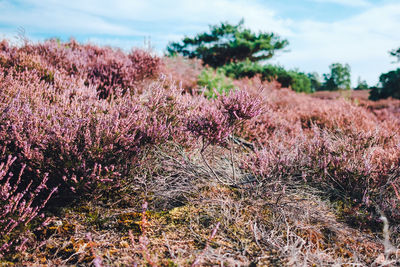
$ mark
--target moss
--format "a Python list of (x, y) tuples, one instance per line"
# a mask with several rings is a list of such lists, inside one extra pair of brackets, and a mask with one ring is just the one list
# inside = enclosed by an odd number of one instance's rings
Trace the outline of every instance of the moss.
[(177, 267), (180, 265), (175, 264), (171, 259), (167, 259), (164, 263), (161, 264), (161, 266), (170, 267)]
[(41, 80), (46, 82), (47, 83), (53, 84), (55, 80), (54, 75), (54, 73), (52, 71), (48, 70), (44, 70), (44, 72), (41, 78)]
[(90, 223), (89, 224), (97, 227), (97, 229), (103, 229), (104, 226), (106, 222), (108, 222), (109, 219), (103, 216), (102, 212), (100, 210), (96, 209), (96, 210), (88, 212), (86, 215), (86, 222)]
[(117, 217), (118, 221), (117, 222), (117, 228), (120, 230), (126, 231), (131, 230), (133, 234), (138, 235), (142, 234), (143, 229), (142, 228), (142, 214), (137, 212), (130, 212), (126, 213), (120, 214)]
[(337, 199), (332, 201), (332, 205), (334, 209), (336, 215), (339, 220), (344, 222), (348, 224), (353, 227), (361, 229), (365, 231), (380, 232), (382, 228), (383, 224), (375, 218), (373, 216), (373, 210), (364, 206), (357, 202), (353, 201), (350, 199)]
[(176, 225), (180, 225), (185, 224), (188, 222), (189, 216), (193, 211), (190, 206), (186, 205), (187, 206), (177, 207), (169, 211), (166, 215), (170, 220), (171, 223)]

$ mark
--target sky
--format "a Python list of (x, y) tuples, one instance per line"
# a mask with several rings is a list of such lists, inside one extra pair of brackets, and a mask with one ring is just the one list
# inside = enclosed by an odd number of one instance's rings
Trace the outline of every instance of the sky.
[(353, 85), (356, 85), (359, 77), (372, 86), (378, 83), (380, 74), (400, 67), (399, 63), (387, 52), (400, 47), (400, 0), (167, 0), (70, 0), (66, 1), (46, 0), (0, 0), (0, 38), (6, 38), (18, 44), (17, 34), (23, 31), (26, 37), (35, 42), (55, 37), (67, 41), (71, 36), (81, 42), (89, 42), (100, 45), (108, 45), (128, 50), (134, 47), (144, 47), (144, 40), (149, 40), (155, 51), (162, 55), (169, 42), (181, 40), (185, 36), (193, 37), (198, 33), (208, 31), (209, 26), (225, 22), (236, 24), (243, 18), (246, 26), (256, 32), (272, 32), (289, 41), (289, 46), (275, 55), (268, 63), (278, 64), (288, 69), (297, 69), (303, 72), (317, 72), (321, 75), (329, 72), (329, 65), (336, 62), (350, 65)]

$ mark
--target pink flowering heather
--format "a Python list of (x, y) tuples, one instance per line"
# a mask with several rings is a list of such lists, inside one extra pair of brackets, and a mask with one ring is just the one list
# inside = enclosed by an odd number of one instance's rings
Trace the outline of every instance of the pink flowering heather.
[(184, 91), (192, 94), (197, 92), (199, 90), (198, 85), (198, 78), (204, 68), (201, 60), (196, 58), (190, 59), (179, 56), (163, 58), (164, 63), (161, 72), (169, 79), (175, 83), (178, 87), (183, 89)]
[(206, 143), (206, 145), (217, 145), (215, 144), (226, 145), (228, 138), (233, 132), (237, 122), (242, 122), (250, 119), (256, 116), (260, 113), (260, 102), (257, 98), (253, 98), (246, 92), (237, 90), (229, 93), (227, 96), (221, 96), (216, 100), (209, 100), (207, 104), (202, 105), (197, 114), (196, 113), (188, 120), (187, 125), (188, 130), (193, 133), (197, 138), (201, 137)]
[[(323, 190), (338, 198), (345, 196), (356, 204), (373, 210), (377, 204), (387, 216), (397, 221), (400, 217), (399, 208), (400, 202), (396, 195), (396, 191), (400, 181), (398, 177), (400, 163), (399, 140), (399, 130), (395, 126), (397, 121), (380, 121), (378, 117), (366, 109), (343, 100), (330, 100), (316, 99), (306, 95), (300, 95), (285, 89), (278, 90), (269, 88), (259, 93), (263, 108), (267, 111), (247, 122), (240, 133), (258, 145), (255, 153), (243, 162), (244, 166), (259, 177), (267, 180), (302, 181)], [(260, 92), (258, 86), (247, 85), (249, 94), (256, 94)]]
[[(48, 172), (50, 186), (59, 186), (60, 194), (71, 196), (70, 192), (90, 192), (97, 184), (128, 173), (130, 164), (136, 159), (145, 146), (157, 144), (167, 138), (170, 132), (167, 128), (170, 124), (164, 117), (168, 114), (153, 110), (145, 105), (137, 95), (129, 94), (123, 95), (122, 90), (116, 90), (112, 101), (99, 99), (96, 85), (85, 85), (85, 81), (68, 75), (62, 70), (56, 72), (52, 81), (43, 80), (36, 70), (27, 68), (20, 70), (14, 65), (0, 67), (5, 70), (0, 77), (0, 137), (0, 158), (4, 160), (9, 153), (16, 156), (19, 163), (27, 165), (27, 170), (34, 177)], [(17, 52), (24, 55), (26, 62), (30, 62), (37, 57), (25, 55), (24, 52)], [(94, 169), (100, 166), (103, 171), (94, 173)], [(133, 60), (138, 60), (136, 56)]]
[(193, 115), (187, 122), (187, 129), (197, 137), (201, 137), (205, 143), (205, 146), (218, 144), (222, 145), (226, 144), (228, 136), (232, 133), (232, 127), (229, 125), (227, 116), (219, 109), (214, 106), (207, 106), (209, 107), (204, 107), (199, 115)]
[[(276, 84), (263, 82), (257, 78), (234, 81), (236, 90), (209, 100), (197, 92), (196, 78), (200, 70), (196, 66), (199, 62), (168, 58), (165, 66), (160, 59), (145, 51), (136, 50), (126, 53), (121, 50), (70, 41), (66, 43), (51, 40), (37, 44), (26, 43), (20, 47), (13, 47), (5, 41), (0, 42), (0, 163), (0, 232), (0, 254), (23, 242), (18, 236), (22, 237), (26, 226), (37, 216), (51, 196), (55, 205), (61, 206), (74, 200), (93, 195), (102, 190), (111, 191), (144, 169), (153, 170), (155, 162), (147, 161), (162, 147), (178, 144), (189, 151), (202, 145), (202, 152), (209, 146), (228, 146), (230, 137), (238, 142), (231, 149), (232, 171), (236, 179), (243, 173), (250, 172), (260, 184), (260, 192), (270, 189), (264, 185), (276, 182), (288, 182), (305, 183), (339, 199), (344, 196), (357, 206), (372, 210), (376, 204), (392, 221), (400, 220), (400, 149), (400, 136), (397, 106), (381, 108), (375, 104), (359, 104), (346, 100), (328, 100), (318, 99), (283, 88), (278, 88)], [(234, 170), (242, 157), (240, 173)], [(224, 158), (225, 149), (214, 149)], [(158, 186), (146, 180), (150, 189)], [(160, 71), (165, 72), (159, 79), (155, 79)], [(201, 153), (207, 166), (207, 154)], [(252, 149), (239, 149), (240, 144)], [(174, 76), (183, 80), (173, 82)], [(213, 171), (216, 178), (220, 175)], [(210, 164), (210, 169), (217, 165)]]
[(261, 110), (260, 107), (261, 103), (259, 98), (250, 96), (249, 93), (243, 90), (237, 90), (232, 92), (231, 92), (226, 96), (220, 96), (219, 99), (225, 112), (228, 117), (228, 121), (231, 123), (242, 120), (248, 120), (260, 114)]
[(54, 83), (55, 76), (60, 75), (66, 76), (67, 79), (84, 80), (86, 84), (94, 86), (97, 90), (100, 98), (106, 98), (117, 89), (121, 89), (125, 92), (128, 90), (134, 90), (137, 85), (145, 79), (154, 77), (158, 74), (161, 64), (161, 60), (145, 51), (139, 50), (132, 50), (128, 55), (119, 49), (115, 49), (108, 47), (100, 47), (92, 45), (82, 45), (73, 40), (67, 43), (61, 43), (56, 40), (50, 40), (36, 45), (32, 44), (27, 44), (20, 48), (10, 47), (7, 42), (3, 41), (0, 47), (0, 65), (6, 68), (14, 67), (19, 72), (36, 72), (39, 77), (49, 83)]
[(26, 181), (24, 176), (25, 165), (22, 166), (17, 177), (14, 177), (13, 173), (9, 169), (16, 159), (9, 156), (7, 161), (0, 164), (0, 259), (9, 250), (20, 244), (23, 232), (28, 223), (38, 216), (40, 211), (44, 208), (50, 198), (55, 193), (56, 187), (47, 193), (45, 198), (41, 197), (39, 202), (39, 194), (43, 194), (44, 191), (48, 191), (46, 184), (49, 176), (45, 175), (37, 186), (33, 186), (33, 181), (29, 181), (26, 185)]

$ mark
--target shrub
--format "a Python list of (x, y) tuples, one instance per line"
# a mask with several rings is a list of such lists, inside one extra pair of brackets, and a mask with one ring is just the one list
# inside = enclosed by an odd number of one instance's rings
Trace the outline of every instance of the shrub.
[(251, 119), (260, 114), (261, 110), (260, 101), (256, 98), (252, 97), (246, 92), (238, 90), (229, 92), (227, 95), (219, 95), (218, 99), (210, 100), (210, 104), (200, 106), (198, 110), (193, 113), (187, 122), (187, 129), (198, 138), (202, 138), (203, 144), (203, 149), (209, 145), (220, 145), (224, 146), (227, 144), (228, 138), (234, 131), (238, 123)]
[[(294, 89), (308, 87), (304, 74), (269, 65), (263, 66), (248, 62), (230, 64), (218, 70), (205, 69), (199, 82), (210, 87), (205, 93), (209, 99), (195, 90), (187, 90), (166, 77), (174, 72), (169, 70), (157, 80), (142, 80), (156, 74), (157, 63), (146, 72), (144, 67), (134, 67), (136, 60), (118, 50), (85, 45), (49, 41), (43, 44), (12, 47), (5, 42), (0, 43), (0, 162), (5, 162), (0, 167), (0, 229), (6, 235), (1, 235), (0, 244), (2, 254), (16, 246), (24, 247), (23, 233), (34, 226), (30, 218), (38, 218), (40, 210), (49, 198), (58, 206), (85, 198), (99, 197), (106, 190), (114, 198), (119, 191), (115, 190), (123, 183), (122, 192), (130, 192), (121, 196), (121, 204), (101, 202), (103, 211), (109, 206), (126, 209), (126, 197), (135, 202), (144, 195), (159, 207), (172, 208), (196, 197), (204, 198), (208, 206), (210, 194), (219, 199), (222, 192), (237, 203), (244, 203), (270, 220), (269, 210), (280, 210), (281, 204), (277, 205), (281, 197), (293, 203), (285, 188), (303, 193), (301, 183), (319, 189), (335, 203), (349, 201), (348, 213), (360, 214), (362, 209), (366, 222), (377, 222), (376, 206), (387, 215), (394, 227), (398, 227), (400, 201), (399, 192), (399, 121), (396, 117), (399, 109), (399, 101), (387, 100), (375, 103), (365, 101), (360, 104), (345, 100), (323, 100), (280, 87), (277, 81)], [(186, 81), (191, 87), (199, 69), (189, 65), (196, 62), (175, 63), (185, 70), (190, 70), (190, 76)], [(254, 221), (254, 228), (244, 229), (243, 235), (270, 227), (262, 221)], [(202, 163), (196, 167), (197, 155), (193, 152), (202, 145)], [(169, 203), (158, 204), (162, 195), (169, 199)], [(164, 223), (164, 212), (153, 214)], [(226, 73), (242, 78), (236, 81), (226, 77)], [(102, 248), (95, 249), (91, 253), (109, 253)], [(234, 226), (235, 217), (228, 214), (223, 220), (229, 218)], [(215, 201), (214, 211), (218, 211), (221, 201)], [(203, 153), (206, 146), (213, 146), (209, 153)], [(52, 188), (57, 186), (59, 191), (56, 198)], [(146, 62), (139, 52), (137, 61)], [(140, 77), (133, 82), (127, 77)], [(289, 208), (294, 214), (298, 209)]]
[(247, 60), (242, 62), (232, 63), (228, 64), (222, 67), (227, 76), (237, 79), (246, 77), (251, 78), (255, 76), (260, 76), (262, 80), (271, 81), (275, 80), (280, 83), (282, 87), (291, 87), (294, 91), (298, 92), (302, 92), (311, 93), (311, 82), (308, 76), (305, 74), (294, 70), (286, 71), (283, 67), (270, 65), (262, 65)]
[[(41, 80), (34, 71), (19, 72), (12, 68), (8, 68), (8, 76), (0, 77), (0, 109), (3, 111), (0, 116), (0, 156), (3, 160), (8, 154), (16, 155), (18, 163), (27, 165), (27, 171), (33, 178), (48, 172), (50, 186), (59, 186), (59, 193), (64, 196), (73, 197), (69, 192), (83, 193), (91, 192), (99, 183), (103, 183), (128, 173), (131, 165), (145, 147), (156, 144), (170, 137), (169, 126), (171, 122), (165, 119), (168, 115), (173, 116), (172, 112), (165, 114), (160, 111), (160, 106), (156, 107), (143, 102), (145, 98), (140, 99), (133, 95), (127, 95), (123, 97), (117, 93), (114, 101), (99, 100), (95, 88), (64, 77), (64, 91)], [(162, 96), (166, 89), (159, 87), (151, 89), (161, 91)]]
[(372, 100), (377, 100), (390, 97), (398, 99), (400, 99), (400, 67), (399, 69), (382, 74), (379, 78), (381, 87), (376, 87), (371, 90), (369, 98)]
[(185, 92), (194, 93), (198, 90), (198, 78), (204, 69), (201, 60), (197, 59), (189, 59), (179, 56), (174, 56), (172, 57), (167, 57), (163, 59), (164, 63), (163, 68), (161, 72), (166, 75), (166, 77), (175, 81), (177, 86), (182, 88)]
[(230, 124), (234, 125), (236, 121), (240, 121), (249, 120), (255, 117), (261, 113), (261, 104), (259, 99), (255, 97), (250, 96), (246, 91), (240, 90), (236, 90), (238, 91), (231, 92), (227, 95), (220, 96), (219, 100), (222, 106), (223, 111), (226, 115)]
[(187, 129), (192, 133), (198, 138), (201, 137), (203, 141), (203, 146), (202, 150), (209, 145), (226, 145), (228, 137), (231, 133), (233, 129), (228, 122), (228, 119), (221, 110), (213, 106), (200, 110), (202, 111), (200, 115), (195, 115), (188, 119), (187, 125)]
[(202, 71), (198, 78), (197, 84), (200, 86), (206, 87), (206, 89), (204, 93), (208, 98), (216, 97), (215, 91), (220, 94), (228, 93), (230, 91), (234, 88), (233, 84), (231, 79), (225, 76), (224, 71), (220, 69), (215, 70), (211, 68), (207, 68)]
[(100, 98), (106, 98), (117, 89), (122, 89), (123, 92), (134, 89), (140, 82), (147, 78), (153, 78), (158, 74), (161, 64), (161, 60), (157, 57), (151, 55), (147, 52), (140, 50), (132, 50), (128, 55), (119, 49), (115, 49), (108, 47), (100, 47), (92, 45), (82, 45), (73, 40), (66, 43), (61, 43), (54, 39), (36, 45), (28, 44), (20, 48), (10, 48), (4, 44), (0, 58), (0, 64), (6, 69), (13, 66), (18, 72), (35, 70), (43, 81), (53, 83), (55, 75), (64, 75), (71, 79), (81, 79), (85, 80), (86, 84), (94, 86), (98, 91)]
[[(50, 198), (56, 192), (56, 187), (45, 194), (47, 188), (46, 184), (48, 179), (47, 173), (43, 176), (38, 185), (34, 185), (32, 180), (28, 181), (24, 176), (25, 164), (20, 169), (19, 174), (16, 178), (10, 170), (10, 168), (17, 158), (9, 156), (6, 162), (0, 163), (0, 209), (0, 259), (8, 252), (18, 247), (23, 250), (26, 240), (23, 239), (29, 223), (34, 219), (39, 216), (40, 212), (45, 206)], [(46, 196), (42, 197), (44, 193)]]
[[(269, 181), (279, 179), (287, 183), (302, 181), (321, 190), (333, 201), (342, 201), (346, 199), (351, 199), (353, 207), (360, 206), (370, 210), (375, 210), (375, 214), (370, 214), (370, 222), (377, 222), (379, 215), (375, 209), (376, 205), (388, 216), (394, 220), (399, 220), (400, 214), (396, 207), (400, 205), (400, 201), (397, 197), (395, 191), (400, 182), (397, 178), (393, 180), (394, 174), (398, 171), (396, 167), (400, 155), (393, 149), (388, 148), (382, 149), (383, 144), (379, 137), (365, 133), (351, 136), (341, 133), (335, 133), (314, 128), (314, 135), (310, 139), (305, 136), (298, 137), (281, 145), (276, 144), (280, 139), (270, 140), (261, 150), (257, 151), (254, 157), (246, 160), (247, 164), (251, 164), (250, 170)], [(394, 183), (393, 188), (390, 183)]]
[(263, 89), (260, 94), (260, 89), (248, 86), (249, 91), (260, 95), (263, 107), (266, 111), (247, 123), (241, 132), (242, 136), (252, 140), (256, 145), (256, 154), (242, 161), (256, 176), (271, 182), (278, 180), (289, 183), (294, 182), (303, 182), (323, 190), (330, 197), (335, 200), (352, 199), (353, 215), (361, 207), (368, 210), (366, 220), (372, 223), (377, 222), (379, 215), (375, 209), (375, 204), (393, 221), (397, 221), (400, 215), (397, 208), (400, 204), (395, 191), (399, 187), (397, 175), (400, 158), (397, 146), (399, 141), (397, 125), (389, 116), (384, 122), (366, 109), (343, 100), (323, 100), (304, 95), (297, 95), (287, 90)]
[(332, 91), (341, 89), (344, 90), (350, 90), (351, 88), (351, 73), (350, 66), (347, 64), (343, 65), (340, 63), (334, 63), (329, 66), (331, 72), (327, 74), (324, 74), (324, 78), (325, 80), (323, 84), (320, 88), (320, 90), (327, 90)]
[[(290, 87), (296, 92), (298, 92), (311, 93), (312, 91), (310, 78), (305, 74), (301, 72), (291, 70), (288, 73), (292, 80)], [(278, 80), (279, 82), (279, 78), (278, 76)]]

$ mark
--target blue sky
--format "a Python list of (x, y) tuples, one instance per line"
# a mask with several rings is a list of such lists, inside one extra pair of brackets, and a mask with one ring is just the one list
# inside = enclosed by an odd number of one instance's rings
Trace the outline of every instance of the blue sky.
[(246, 26), (256, 31), (274, 32), (289, 40), (290, 44), (285, 52), (280, 52), (271, 62), (290, 68), (295, 68), (307, 72), (327, 73), (332, 62), (347, 63), (351, 65), (353, 85), (360, 76), (371, 85), (376, 84), (381, 73), (400, 67), (388, 53), (389, 50), (400, 47), (400, 0), (213, 0), (115, 0), (111, 1), (93, 0), (70, 0), (66, 1), (46, 0), (0, 0), (0, 37), (16, 41), (17, 29), (22, 27), (30, 40), (37, 41), (56, 36), (67, 41), (69, 37), (74, 37), (79, 41), (119, 47), (127, 50), (134, 46), (143, 46), (144, 38), (149, 38), (155, 50), (162, 53), (169, 41), (178, 41), (185, 35), (190, 36), (208, 30), (208, 25), (225, 21), (236, 23), (244, 17)]

